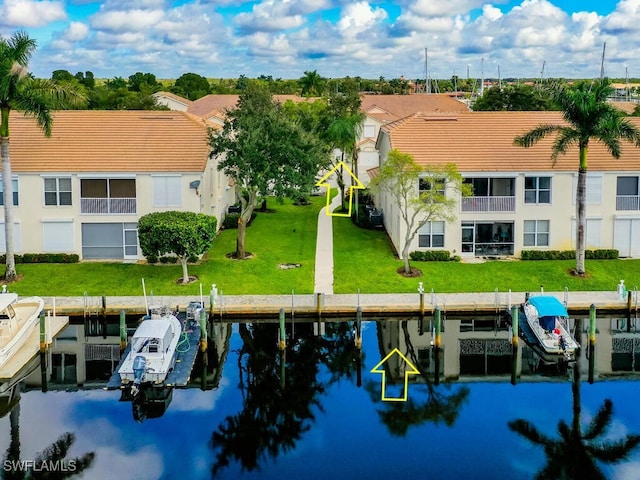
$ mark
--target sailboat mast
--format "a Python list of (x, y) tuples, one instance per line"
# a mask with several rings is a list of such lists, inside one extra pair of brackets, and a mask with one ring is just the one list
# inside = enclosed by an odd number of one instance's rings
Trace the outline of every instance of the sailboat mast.
[(427, 94), (431, 93), (430, 83), (429, 80), (428, 59), (428, 51), (426, 47), (425, 50), (425, 93)]

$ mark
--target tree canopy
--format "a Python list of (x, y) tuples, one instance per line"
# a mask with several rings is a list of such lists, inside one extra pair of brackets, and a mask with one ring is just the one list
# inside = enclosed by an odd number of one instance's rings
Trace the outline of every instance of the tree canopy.
[(188, 99), (191, 100), (196, 100), (211, 93), (211, 86), (206, 78), (196, 73), (183, 73), (175, 82), (173, 86), (169, 88), (170, 92)]
[(245, 243), (246, 226), (261, 196), (289, 197), (295, 199), (310, 194), (318, 171), (328, 165), (328, 152), (326, 146), (314, 135), (304, 129), (300, 123), (284, 113), (282, 105), (274, 101), (267, 87), (252, 81), (241, 94), (236, 107), (230, 110), (221, 130), (210, 132), (209, 139), (213, 155), (219, 156), (218, 169), (234, 180), (237, 200), (241, 203), (241, 211), (238, 222), (238, 238), (236, 252), (238, 258), (246, 258)]
[(370, 188), (374, 194), (385, 193), (389, 195), (398, 209), (401, 219), (405, 226), (405, 234), (404, 243), (401, 254), (404, 264), (404, 274), (410, 274), (409, 249), (413, 240), (418, 232), (427, 222), (440, 220), (445, 221), (452, 221), (458, 202), (453, 193), (464, 195), (470, 195), (470, 186), (463, 183), (463, 178), (458, 172), (455, 164), (422, 167), (416, 163), (412, 155), (394, 149), (389, 152), (387, 159), (381, 167), (378, 175), (374, 177), (370, 183)]
[(473, 111), (529, 111), (552, 110), (557, 108), (554, 104), (551, 97), (546, 89), (535, 89), (529, 85), (522, 85), (516, 84), (503, 87), (494, 86), (486, 90), (483, 95), (477, 99), (473, 105)]
[(182, 266), (184, 284), (189, 283), (189, 277), (187, 263), (205, 253), (212, 246), (217, 230), (217, 220), (214, 216), (186, 211), (166, 211), (147, 214), (141, 217), (138, 222), (138, 234), (140, 246), (143, 254), (149, 259), (156, 259), (162, 255), (173, 254), (177, 256)]

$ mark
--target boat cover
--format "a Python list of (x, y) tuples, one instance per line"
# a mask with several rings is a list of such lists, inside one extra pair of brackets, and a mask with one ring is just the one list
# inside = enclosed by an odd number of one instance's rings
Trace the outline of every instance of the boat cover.
[(539, 317), (554, 316), (568, 317), (568, 313), (564, 305), (556, 298), (552, 296), (534, 296), (529, 299), (529, 303), (533, 305), (538, 312)]

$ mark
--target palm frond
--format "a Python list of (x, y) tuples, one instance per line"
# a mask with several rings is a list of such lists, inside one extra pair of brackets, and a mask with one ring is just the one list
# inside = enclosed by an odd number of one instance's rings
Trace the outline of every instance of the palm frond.
[(605, 399), (604, 403), (590, 423), (586, 431), (582, 437), (586, 440), (591, 440), (602, 434), (610, 423), (613, 409), (612, 403), (610, 399)]
[(553, 443), (552, 440), (541, 433), (537, 429), (531, 422), (522, 419), (519, 419), (508, 422), (509, 429), (521, 435), (533, 443), (545, 446)]
[(640, 443), (640, 435), (628, 435), (625, 439), (614, 442), (609, 441), (596, 444), (587, 445), (586, 448), (592, 457), (606, 463), (614, 463), (626, 459), (629, 455)]
[(541, 124), (528, 132), (522, 135), (516, 136), (514, 140), (514, 145), (521, 146), (527, 148), (532, 146), (545, 137), (550, 134), (558, 131), (561, 127), (557, 125), (549, 124)]

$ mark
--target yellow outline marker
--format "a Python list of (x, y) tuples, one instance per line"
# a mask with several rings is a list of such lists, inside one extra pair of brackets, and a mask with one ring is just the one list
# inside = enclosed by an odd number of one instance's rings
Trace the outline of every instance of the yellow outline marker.
[[(395, 347), (391, 352), (380, 361), (370, 372), (373, 373), (382, 373), (382, 393), (381, 397), (382, 401), (407, 401), (408, 393), (408, 376), (418, 374), (420, 373), (410, 361)], [(385, 397), (386, 389), (386, 372), (382, 366), (393, 354), (397, 354), (407, 363), (407, 368), (404, 375), (404, 395), (402, 398), (394, 397)]]
[[(347, 217), (351, 217), (352, 205), (352, 197), (354, 189), (364, 189), (365, 187), (359, 179), (355, 176), (344, 162), (340, 161), (337, 165), (322, 177), (314, 186), (320, 187), (327, 186), (326, 200), (327, 198), (325, 211), (328, 216)], [(356, 184), (349, 187), (349, 204), (348, 213), (334, 213), (329, 211), (331, 187), (327, 180), (334, 172), (338, 175), (342, 174), (337, 170), (340, 168), (344, 168), (356, 183)]]

